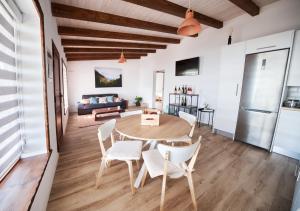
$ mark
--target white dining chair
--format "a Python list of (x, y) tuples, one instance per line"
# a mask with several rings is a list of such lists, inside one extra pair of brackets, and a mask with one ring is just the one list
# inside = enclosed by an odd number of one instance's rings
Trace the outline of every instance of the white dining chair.
[[(201, 146), (201, 141), (202, 137), (199, 135), (198, 141), (191, 145), (180, 147), (176, 147), (167, 145), (159, 144), (157, 149), (142, 152), (142, 154), (146, 168), (146, 170), (143, 176), (142, 182), (141, 186), (143, 187), (147, 176), (148, 171), (151, 178), (163, 175), (162, 190), (161, 195), (160, 210), (163, 210), (164, 204), (166, 185), (167, 176), (170, 178), (179, 178), (186, 175), (188, 182), (189, 186), (192, 200), (194, 208), (197, 210), (197, 205), (194, 190), (192, 175), (193, 168), (199, 151)], [(188, 164), (185, 163), (190, 160)]]
[[(129, 111), (120, 113), (120, 117), (122, 118), (134, 115), (137, 115), (142, 114), (143, 111), (141, 110), (137, 110), (133, 111)], [(125, 140), (125, 136), (120, 134), (120, 138), (123, 142)]]
[[(113, 119), (106, 122), (98, 128), (98, 137), (102, 154), (101, 163), (99, 171), (96, 180), (96, 188), (99, 188), (101, 182), (101, 178), (103, 175), (105, 168), (109, 167), (109, 162), (113, 160), (125, 161), (127, 163), (129, 171), (131, 190), (133, 195), (135, 193), (135, 189), (133, 185), (133, 174), (132, 161), (134, 160), (138, 162), (140, 160), (142, 149), (142, 141), (133, 140), (129, 141), (115, 141), (113, 133), (114, 128), (117, 120)], [(110, 136), (112, 145), (107, 151), (104, 146), (104, 141), (106, 141)]]
[(174, 143), (183, 142), (190, 144), (192, 144), (192, 139), (194, 131), (196, 125), (197, 119), (195, 116), (185, 112), (181, 111), (179, 111), (179, 117), (183, 119), (189, 123), (191, 127), (189, 134), (179, 137), (175, 139), (173, 139), (165, 140), (169, 143), (173, 143), (172, 144), (174, 147)]

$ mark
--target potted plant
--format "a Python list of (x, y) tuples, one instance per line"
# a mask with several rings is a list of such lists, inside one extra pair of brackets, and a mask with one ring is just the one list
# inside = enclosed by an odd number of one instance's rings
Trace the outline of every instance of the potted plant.
[(138, 96), (136, 96), (135, 101), (136, 106), (141, 106), (142, 97)]

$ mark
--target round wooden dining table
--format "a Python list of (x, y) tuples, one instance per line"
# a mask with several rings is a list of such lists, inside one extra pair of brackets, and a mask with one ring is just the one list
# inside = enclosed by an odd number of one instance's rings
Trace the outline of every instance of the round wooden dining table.
[[(154, 149), (159, 141), (163, 141), (178, 138), (185, 135), (188, 135), (191, 129), (191, 127), (188, 122), (178, 117), (170, 115), (163, 114), (160, 115), (159, 126), (149, 126), (141, 125), (141, 115), (134, 115), (121, 118), (117, 120), (115, 130), (120, 134), (131, 139), (135, 139), (140, 140), (147, 141), (144, 146), (150, 144), (149, 150)], [(143, 164), (136, 179), (134, 186), (137, 188), (140, 186), (143, 176), (146, 170), (145, 164)]]
[(189, 134), (191, 127), (188, 122), (176, 116), (163, 114), (164, 115), (160, 115), (159, 126), (149, 126), (141, 125), (141, 115), (134, 115), (126, 117), (121, 118), (117, 120), (115, 129), (120, 134), (129, 138), (147, 141), (162, 141), (177, 138)]

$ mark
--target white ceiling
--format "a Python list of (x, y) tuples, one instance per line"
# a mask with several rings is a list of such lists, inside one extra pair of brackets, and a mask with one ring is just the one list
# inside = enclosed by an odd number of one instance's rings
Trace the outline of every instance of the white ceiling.
[[(179, 26), (183, 19), (172, 15), (147, 8), (130, 3), (120, 0), (51, 0), (54, 2), (99, 11), (136, 19), (177, 27)], [(228, 0), (191, 0), (191, 8), (196, 11), (203, 14), (222, 21), (227, 21), (246, 13)], [(61, 18), (56, 18), (59, 26), (70, 26), (84, 28), (121, 32), (141, 34), (147, 35), (158, 36), (181, 38), (181, 37), (177, 35), (158, 32), (134, 28), (106, 24), (69, 19)], [(276, 1), (278, 0), (252, 0), (260, 7), (261, 7)], [(188, 7), (188, 0), (168, 0), (172, 2), (185, 7)], [(78, 39), (102, 40), (104, 39), (75, 37)], [(203, 30), (209, 26), (202, 25)], [(72, 37), (62, 36), (66, 38), (70, 38)], [(130, 42), (139, 42), (137, 41), (127, 41)], [(117, 40), (121, 42), (125, 40)]]

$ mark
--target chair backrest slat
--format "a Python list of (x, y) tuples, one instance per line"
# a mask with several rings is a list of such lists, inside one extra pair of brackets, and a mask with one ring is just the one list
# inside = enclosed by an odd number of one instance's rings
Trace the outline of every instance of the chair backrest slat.
[(195, 116), (185, 112), (181, 111), (179, 111), (179, 117), (187, 121), (191, 126), (192, 127), (190, 131), (189, 136), (192, 137), (194, 132), (194, 129), (196, 124), (197, 118)]
[(191, 159), (196, 152), (197, 151), (198, 151), (201, 144), (201, 137), (200, 135), (197, 142), (191, 145), (182, 147), (175, 147), (167, 145), (161, 144), (158, 145), (158, 149), (162, 156), (164, 157), (167, 152), (169, 152), (169, 161), (172, 163), (176, 164), (180, 164), (187, 161)]
[(185, 112), (181, 111), (179, 111), (179, 117), (185, 120), (192, 126), (194, 126), (196, 123), (196, 118), (195, 116)]
[(98, 140), (103, 142), (105, 141), (109, 138), (112, 133), (114, 128), (115, 128), (116, 121), (117, 120), (114, 119), (110, 120), (101, 125), (98, 129), (98, 135), (99, 139), (100, 139), (102, 140)]
[(134, 115), (142, 114), (142, 110), (137, 110), (135, 111), (129, 111), (120, 113), (121, 118)]

